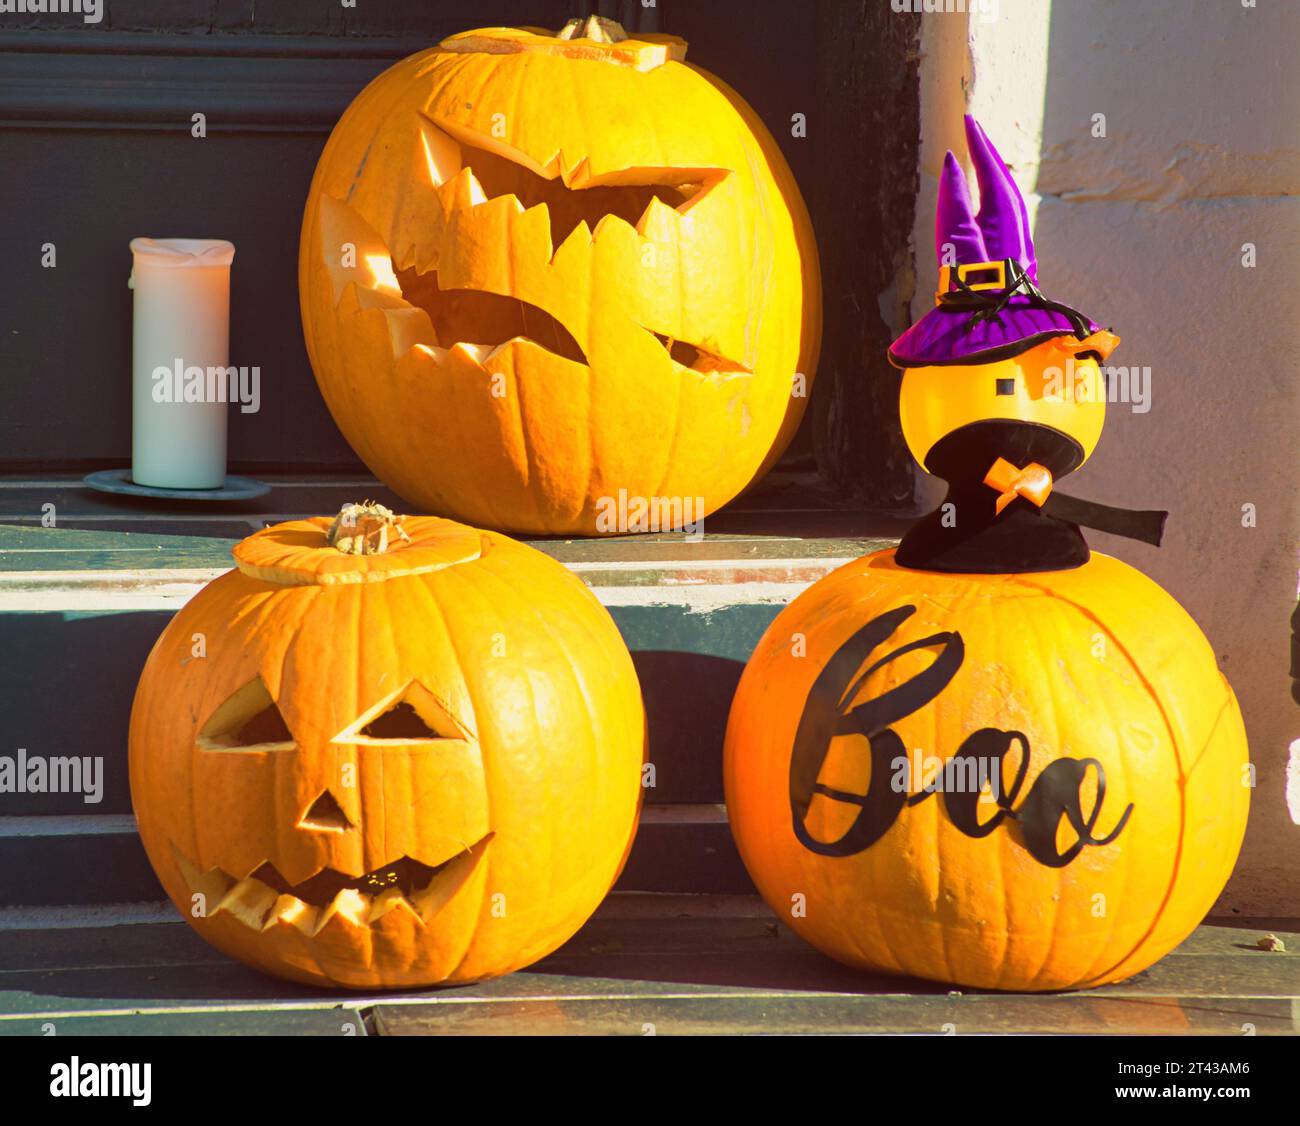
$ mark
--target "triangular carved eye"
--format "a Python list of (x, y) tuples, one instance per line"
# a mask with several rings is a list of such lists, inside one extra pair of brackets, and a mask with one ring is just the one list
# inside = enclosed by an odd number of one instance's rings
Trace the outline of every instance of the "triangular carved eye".
[(363, 728), (361, 734), (367, 738), (378, 739), (423, 740), (438, 738), (438, 734), (429, 726), (409, 702), (402, 700), (378, 716)]
[(424, 742), (442, 739), (466, 740), (472, 737), (466, 728), (441, 701), (416, 681), (412, 681), (406, 687), (374, 706), (333, 740), (337, 743), (371, 744)]
[(199, 733), (198, 742), (202, 749), (213, 751), (259, 751), (291, 749), (294, 745), (293, 737), (262, 679), (258, 677), (238, 691), (217, 708)]
[(329, 790), (325, 790), (319, 796), (299, 822), (297, 827), (325, 831), (343, 832), (353, 827), (351, 822), (344, 812), (336, 799)]

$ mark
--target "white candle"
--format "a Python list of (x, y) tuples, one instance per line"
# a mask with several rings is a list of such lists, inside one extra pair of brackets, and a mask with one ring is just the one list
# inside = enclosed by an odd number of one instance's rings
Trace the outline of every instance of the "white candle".
[(133, 255), (133, 423), (132, 478), (136, 484), (164, 488), (193, 489), (219, 488), (225, 482), (229, 379), (225, 374), (228, 362), (230, 268), (236, 248), (228, 241), (214, 240), (133, 238), (130, 245)]

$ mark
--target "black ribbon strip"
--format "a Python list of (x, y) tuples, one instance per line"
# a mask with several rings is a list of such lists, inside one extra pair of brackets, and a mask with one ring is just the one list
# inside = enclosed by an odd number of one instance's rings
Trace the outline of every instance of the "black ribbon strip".
[(1165, 522), (1170, 513), (1162, 510), (1132, 510), (1072, 497), (1053, 490), (1042, 507), (1044, 513), (1060, 520), (1157, 546), (1161, 543)]
[(1010, 282), (1003, 290), (972, 290), (955, 269), (951, 274), (952, 282), (957, 288), (938, 296), (938, 304), (943, 307), (958, 310), (971, 310), (972, 314), (963, 331), (969, 332), (982, 321), (994, 319), (1004, 311), (1013, 296), (1020, 294), (1029, 297), (1029, 306), (1065, 316), (1070, 322), (1076, 336), (1081, 340), (1091, 334), (1091, 323), (1085, 315), (1072, 307), (1045, 297), (1015, 260), (1008, 258), (1003, 260), (1005, 276)]

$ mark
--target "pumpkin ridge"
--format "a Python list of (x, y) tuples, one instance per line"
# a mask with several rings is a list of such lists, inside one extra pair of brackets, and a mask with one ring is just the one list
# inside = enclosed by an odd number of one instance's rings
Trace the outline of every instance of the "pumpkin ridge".
[(1177, 888), (1179, 873), (1183, 865), (1183, 846), (1187, 836), (1187, 772), (1183, 762), (1183, 750), (1166, 706), (1165, 693), (1155, 687), (1134, 656), (1094, 609), (1083, 605), (1058, 590), (1049, 589), (1026, 576), (1010, 575), (1017, 585), (1030, 586), (1049, 597), (1070, 606), (1084, 618), (1101, 628), (1123, 655), (1160, 714), (1161, 722), (1165, 724), (1165, 733), (1178, 766), (1178, 841), (1164, 897), (1152, 915), (1151, 923), (1139, 941), (1121, 958), (1113, 963), (1103, 973), (1111, 973), (1128, 960), (1149, 941), (1161, 922)]
[[(1167, 885), (1163, 898), (1152, 914), (1146, 930), (1123, 956), (1113, 961), (1099, 976), (1111, 973), (1137, 954), (1156, 932), (1175, 893), (1182, 864), (1187, 827), (1186, 791), (1182, 749), (1173, 727), (1162, 692), (1158, 692), (1131, 652), (1092, 608), (1024, 574), (1010, 574), (1007, 579), (1014, 585), (1031, 588), (1051, 599), (1065, 603), (1101, 629), (1120, 651), (1160, 715), (1179, 771), (1177, 791), (1179, 811), (1178, 835)], [(1044, 972), (1041, 967), (1031, 980), (1036, 984)]]
[[(685, 393), (680, 374), (675, 382), (675, 394), (673, 398), (673, 418), (666, 457), (651, 496), (659, 497), (664, 495), (665, 485), (671, 476), (681, 435), (682, 415), (681, 403)], [(698, 513), (696, 519), (701, 519), (705, 513)], [(680, 271), (678, 271), (680, 293)]]
[[(460, 668), (464, 677), (466, 697), (476, 718), (475, 729), (485, 780), (492, 778), (488, 740), (481, 737), (478, 717), (481, 703), (471, 678), (463, 673), (467, 667), (442, 602), (436, 581), (427, 581), (420, 584), (421, 593), (427, 598), (439, 620), (448, 639), (456, 666)], [(491, 848), (480, 862), (483, 868), (483, 892), (475, 919), (475, 924), (451, 969), (443, 980), (456, 979), (475, 946), (490, 907), (489, 890), (491, 886), (492, 864)], [(493, 827), (497, 824), (492, 786), (488, 783), (485, 787), (487, 820)], [(461, 575), (469, 586), (473, 586), (471, 572)], [(490, 546), (492, 537), (484, 532), (483, 539)]]
[[(683, 381), (686, 377), (680, 372), (674, 372), (677, 376), (673, 406), (673, 422), (667, 455), (653, 495), (664, 495), (665, 485), (672, 474), (682, 436), (684, 418), (682, 406), (686, 391)], [(683, 320), (683, 312), (688, 304), (684, 288), (685, 284), (685, 274), (678, 261), (675, 275), (678, 298), (677, 302), (679, 322)], [(704, 506), (706, 512), (713, 510), (706, 499)], [(703, 518), (706, 513), (699, 513), (697, 519)], [(661, 153), (663, 147), (660, 140)]]
[(939, 914), (943, 897), (945, 874), (949, 866), (944, 863), (945, 842), (947, 835), (940, 824), (940, 811), (937, 803), (931, 802), (932, 808), (926, 811), (931, 823), (928, 835), (933, 842), (934, 856), (932, 869), (935, 883), (935, 896), (931, 906), (931, 914), (936, 917), (940, 959), (946, 979), (951, 980), (954, 975), (948, 930)]
[[(1035, 988), (1049, 970), (1049, 966), (1067, 920), (1063, 904), (1066, 877), (1063, 870), (1057, 870), (1053, 875), (1053, 894), (1044, 901), (1043, 910), (1050, 913), (1051, 925), (1046, 940), (1041, 943), (1036, 967), (1027, 976), (1029, 987)], [(1059, 743), (1060, 733), (1068, 728), (1063, 722), (1057, 694), (1049, 693), (1048, 697), (1050, 712), (1043, 724), (1056, 735), (1051, 751), (1057, 755), (1065, 755), (1065, 749)], [(1061, 652), (1061, 647), (1043, 643), (1042, 636), (1035, 634), (1034, 645), (1043, 650)], [(1107, 913), (1107, 931), (1113, 933), (1114, 917)], [(990, 647), (994, 651), (1004, 647), (995, 640)], [(1015, 581), (1004, 585), (1009, 589), (1015, 589)], [(1037, 587), (1040, 592), (1044, 589), (1032, 583), (1020, 585)], [(1103, 707), (1109, 707), (1109, 701), (1103, 696)], [(1046, 634), (1048, 623), (1043, 623), (1040, 627)], [(1059, 628), (1060, 622), (1052, 622), (1053, 627)], [(1126, 851), (1121, 849), (1118, 854), (1125, 857)], [(1049, 602), (1059, 601), (1052, 598), (1049, 590)], [(1121, 758), (1122, 762), (1127, 769), (1127, 759)], [(1099, 948), (1104, 950), (1106, 945), (1103, 941)], [(1131, 876), (1126, 867), (1125, 878)]]
[[(542, 642), (554, 650), (560, 650), (563, 657), (567, 660), (569, 655), (562, 651), (553, 622), (543, 622), (537, 607), (529, 600), (525, 600), (525, 612), (543, 626)], [(485, 600), (492, 601), (485, 588), (491, 580), (508, 595), (516, 593), (511, 583), (490, 569), (484, 568), (477, 577), (483, 580), (478, 585)], [(527, 675), (521, 678), (527, 693), (532, 726), (535, 732), (539, 727), (540, 711), (530, 668)], [(587, 720), (587, 726), (583, 728), (584, 735), (590, 727), (591, 711), (586, 693), (581, 690), (583, 686), (574, 678), (572, 667), (568, 665), (569, 681), (579, 687), (579, 694)], [(557, 826), (552, 822), (547, 839), (547, 853), (548, 857), (556, 851), (557, 845), (556, 836)], [(546, 900), (551, 899), (554, 891), (554, 873), (548, 864), (548, 884), (545, 895)], [(552, 780), (548, 775), (547, 782), (547, 806), (553, 805)], [(600, 778), (599, 761), (594, 764), (594, 776)], [(594, 740), (586, 744), (594, 751)], [(593, 765), (589, 760), (589, 770)]]
[(515, 393), (511, 402), (512, 416), (524, 457), (523, 494), (527, 499), (534, 518), (544, 520), (537, 491), (533, 486), (539, 475), (538, 471), (537, 454), (530, 436), (530, 429), (526, 424), (524, 380), (516, 372), (513, 384)]
[[(1037, 948), (1036, 967), (1025, 975), (1027, 989), (1034, 989), (1048, 970), (1066, 919), (1062, 906), (1065, 884), (1063, 871), (1054, 874), (1053, 894), (1045, 900), (1044, 910), (1050, 913), (1051, 920), (1046, 932), (1033, 934), (1039, 940), (1031, 944)], [(1017, 585), (1032, 589), (1033, 593), (1022, 595), (1027, 598), (1039, 598), (1046, 593), (1051, 599), (1053, 592), (1034, 583), (1015, 584), (1016, 575), (1008, 575), (1005, 582), (997, 584), (1006, 597), (1015, 597), (1013, 591)], [(1013, 940), (1021, 935), (1013, 933), (1009, 925), (1004, 928), (1005, 936), (1002, 955), (994, 962), (998, 967), (996, 982), (999, 989), (1008, 972), (1007, 956)], [(1044, 725), (1058, 734), (1064, 729), (1055, 695), (1049, 695), (1050, 721)], [(998, 651), (1006, 645), (999, 638), (996, 619), (985, 623), (987, 644), (992, 651)], [(1004, 836), (1004, 855), (1025, 848), (1012, 830)], [(975, 587), (968, 590), (962, 610), (968, 613)], [(1114, 916), (1107, 914), (1108, 935), (1114, 932)], [(1109, 941), (1109, 936), (1097, 944), (1103, 951)], [(1055, 745), (1054, 753), (1063, 754), (1064, 748)], [(1013, 630), (1012, 643), (1016, 640)]]
[[(1198, 763), (1212, 744), (1221, 723), (1234, 701), (1232, 695), (1225, 693), (1225, 697), (1204, 741), (1194, 757)], [(1082, 983), (1085, 987), (1102, 978), (1133, 957), (1135, 952), (1141, 948), (1141, 942), (1135, 948), (1127, 952), (1124, 956), (1102, 970), (1094, 973), (1092, 965)], [(1169, 898), (1168, 895), (1151, 925), (1148, 935), (1143, 936), (1143, 942), (1153, 933), (1164, 916), (1164, 910)], [(1182, 843), (1186, 832), (1185, 820), (1186, 816), (1184, 799), (1184, 820), (1180, 825), (1178, 858), (1181, 862)], [(1176, 879), (1178, 864), (1174, 864), (1174, 879)], [(1180, 795), (1184, 789), (1180, 784)], [(1173, 890), (1171, 883), (1170, 896)]]
[[(554, 628), (546, 628), (545, 638), (562, 659), (559, 664), (567, 674), (567, 680), (575, 688), (587, 718), (587, 729), (599, 729), (603, 737), (609, 737), (608, 724), (603, 726), (598, 723), (598, 712), (593, 699), (592, 686), (580, 673), (562, 631)], [(590, 758), (589, 767), (605, 786), (609, 767), (601, 753), (600, 737), (593, 737), (588, 742)], [(590, 640), (595, 619), (582, 619), (566, 611), (564, 617), (565, 624), (576, 626)], [(475, 576), (493, 580), (509, 592), (513, 592), (513, 588), (506, 578), (491, 567), (476, 569)], [(627, 844), (635, 837), (642, 803), (640, 790), (638, 790), (635, 811)], [(544, 629), (548, 624), (537, 605), (528, 600), (527, 611)], [(595, 602), (595, 597), (586, 586), (574, 577), (579, 586), (574, 593)], [(602, 618), (613, 624), (606, 609), (597, 602)], [(602, 892), (606, 894), (617, 878), (616, 872)]]
[[(1105, 917), (1108, 923), (1104, 936), (1099, 936), (1094, 956), (1080, 976), (1080, 981), (1087, 981), (1092, 975), (1094, 967), (1113, 957), (1109, 952), (1116, 941), (1116, 933), (1120, 912), (1107, 910)], [(1115, 856), (1120, 893), (1114, 897), (1120, 904), (1131, 894), (1135, 876), (1132, 849), (1121, 848)], [(1127, 754), (1120, 754), (1116, 761), (1126, 789), (1131, 789), (1133, 769)], [(1109, 696), (1103, 692), (1100, 696), (1101, 706), (1105, 710), (1107, 723), (1112, 730), (1118, 729), (1117, 719)], [(1056, 924), (1050, 945), (1054, 947), (1061, 934), (1062, 912), (1058, 905), (1055, 911)], [(1054, 693), (1051, 697), (1053, 708), (1053, 726), (1059, 732), (1062, 728), (1057, 697)], [(1031, 979), (1031, 983), (1036, 983), (1041, 979), (1047, 959)], [(1064, 879), (1064, 875), (1058, 872), (1057, 889), (1059, 895)], [(1132, 657), (1121, 646), (1120, 651), (1131, 666)], [(1066, 648), (1059, 641), (1051, 647), (1060, 653)], [(1040, 587), (1038, 583), (1028, 582), (1020, 585)], [(1109, 629), (1103, 625), (1102, 629), (1107, 629), (1107, 636), (1111, 636)], [(1057, 748), (1063, 754), (1065, 748)]]

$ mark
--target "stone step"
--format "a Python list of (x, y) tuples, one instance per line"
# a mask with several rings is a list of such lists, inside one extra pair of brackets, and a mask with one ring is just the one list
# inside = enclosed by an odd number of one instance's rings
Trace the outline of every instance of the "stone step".
[[(241, 516), (233, 527), (228, 517), (133, 511), (105, 513), (98, 493), (83, 497), (74, 489), (41, 491), (35, 483), (11, 482), (0, 490), (0, 626), (6, 645), (0, 689), (0, 755), (45, 758), (85, 756), (103, 759), (102, 799), (90, 806), (81, 793), (0, 793), (0, 815), (125, 814), (130, 810), (125, 760), (127, 728), (135, 684), (149, 649), (176, 609), (230, 565), (229, 551), (237, 537), (266, 522), (337, 508), (338, 497), (384, 492), (374, 483), (276, 489), (269, 499), (302, 501), (300, 510)], [(649, 803), (716, 802), (722, 800), (719, 750), (734, 686), (755, 643), (782, 607), (805, 587), (850, 559), (893, 541), (881, 537), (824, 535), (824, 524), (844, 522), (843, 514), (822, 514), (811, 535), (762, 536), (710, 531), (697, 543), (675, 535), (597, 540), (539, 540), (534, 545), (563, 562), (587, 582), (610, 611), (634, 656), (648, 712), (655, 786), (646, 793)], [(56, 528), (34, 526), (42, 502), (55, 505)]]
[[(204, 942), (172, 912), (87, 911), (80, 921), (57, 912), (0, 913), (0, 1035), (244, 1033), (248, 1034), (518, 1034), (825, 1033), (1203, 1035), (1297, 1035), (1300, 1020), (1300, 921), (1283, 919), (1210, 919), (1158, 964), (1124, 982), (1081, 993), (1021, 996), (952, 989), (943, 984), (855, 971), (831, 961), (798, 939), (760, 900), (740, 896), (636, 895), (615, 893), (568, 943), (538, 964), (506, 977), (454, 989), (378, 993), (325, 991), (270, 978), (230, 960)], [(1287, 953), (1262, 952), (1257, 937), (1270, 932), (1285, 940)]]
[[(0, 908), (85, 906), (160, 901), (166, 897), (149, 864), (131, 816), (95, 815), (83, 816), (0, 817)], [(634, 845), (617, 886), (618, 890), (653, 893), (754, 893), (754, 889), (736, 850), (721, 804), (645, 806)]]
[[(0, 794), (0, 815), (124, 814), (130, 811), (127, 770), (127, 732), (136, 681), (150, 649), (174, 611), (158, 604), (170, 600), (176, 605), (203, 584), (192, 572), (173, 572), (170, 577), (117, 574), (50, 587), (44, 576), (0, 576), (0, 629), (7, 651), (0, 680), (0, 756), (11, 760), (18, 776), (21, 763), (75, 756), (103, 760), (91, 768), (103, 782), (100, 800), (88, 803), (85, 793), (10, 792)], [(649, 804), (722, 801), (720, 751), (730, 702), (745, 662), (758, 639), (798, 584), (774, 583), (758, 596), (711, 584), (683, 588), (681, 600), (617, 602), (654, 588), (631, 586), (611, 588), (595, 584), (632, 651), (648, 715), (654, 786), (646, 791)], [(32, 601), (54, 608), (17, 609)]]
[[(96, 904), (159, 898), (131, 820), (126, 758), (128, 719), (136, 681), (152, 643), (179, 607), (231, 564), (229, 551), (237, 540), (268, 523), (334, 511), (351, 498), (377, 499), (401, 511), (403, 503), (373, 480), (276, 477), (271, 494), (257, 501), (206, 506), (131, 500), (87, 491), (74, 476), (45, 479), (0, 478), (0, 673), (0, 759), (88, 757), (101, 762), (99, 801), (87, 802), (83, 792), (1, 792), (0, 801), (0, 905)], [(609, 610), (633, 654), (647, 708), (654, 787), (648, 788), (641, 830), (619, 887), (638, 891), (723, 892), (751, 890), (722, 813), (721, 744), (734, 687), (754, 645), (780, 609), (807, 586), (850, 559), (895, 542), (900, 522), (855, 510), (832, 510), (806, 481), (777, 479), (708, 522), (702, 534), (658, 533), (593, 540), (538, 539), (530, 542), (580, 575)]]

